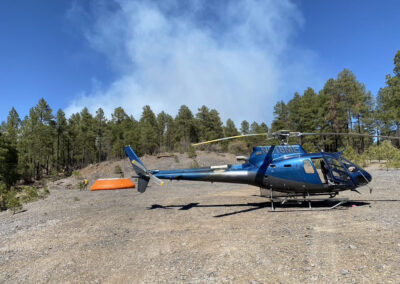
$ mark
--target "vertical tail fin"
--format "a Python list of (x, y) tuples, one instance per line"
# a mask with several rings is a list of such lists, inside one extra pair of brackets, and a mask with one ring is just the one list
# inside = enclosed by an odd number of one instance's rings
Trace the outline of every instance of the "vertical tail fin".
[(124, 147), (125, 152), (129, 159), (132, 164), (139, 163), (145, 170), (145, 167), (143, 163), (141, 162), (139, 158), (129, 145)]
[(138, 192), (143, 193), (145, 192), (148, 185), (149, 181), (150, 178), (145, 178), (145, 177), (143, 178), (138, 178)]
[(136, 154), (129, 145), (124, 147), (125, 152), (129, 159), (135, 171), (138, 176), (138, 186), (137, 188), (140, 193), (144, 193), (145, 192), (149, 182), (150, 178), (147, 172), (147, 170)]
[(146, 168), (139, 158), (129, 145), (124, 147), (125, 152), (129, 159), (135, 171), (138, 176), (138, 191), (142, 193), (146, 191), (147, 186), (150, 179), (155, 183), (161, 186), (163, 186), (164, 182), (160, 180), (156, 177), (149, 171)]

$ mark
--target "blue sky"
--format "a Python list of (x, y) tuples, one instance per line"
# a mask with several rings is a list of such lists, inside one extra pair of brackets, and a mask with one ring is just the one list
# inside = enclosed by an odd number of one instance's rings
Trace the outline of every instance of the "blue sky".
[(229, 116), (237, 123), (244, 119), (271, 122), (273, 106), (278, 99), (289, 100), (295, 91), (303, 92), (308, 85), (318, 91), (329, 77), (334, 77), (344, 68), (350, 68), (374, 95), (384, 85), (385, 75), (392, 72), (394, 55), (400, 47), (399, 25), (400, 1), (320, 1), (314, 0), (290, 1), (267, 1), (245, 0), (227, 2), (215, 1), (194, 1), (184, 5), (179, 1), (170, 0), (161, 2), (133, 1), (39, 1), (4, 0), (0, 4), (0, 121), (5, 120), (10, 109), (14, 106), (23, 118), (42, 96), (47, 100), (54, 111), (62, 107), (69, 115), (87, 105), (92, 112), (100, 106), (109, 114), (119, 104), (138, 119), (143, 105), (148, 104), (157, 112), (165, 110), (173, 115), (184, 102), (195, 112), (203, 104), (217, 109), (225, 121)]

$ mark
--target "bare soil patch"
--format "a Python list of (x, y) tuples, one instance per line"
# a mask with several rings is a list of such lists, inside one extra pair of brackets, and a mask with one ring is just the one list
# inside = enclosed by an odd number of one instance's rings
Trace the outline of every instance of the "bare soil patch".
[[(368, 188), (361, 188), (362, 195), (351, 192), (339, 195), (351, 199), (348, 205), (332, 211), (292, 211), (300, 208), (295, 204), (284, 208), (288, 212), (270, 213), (267, 200), (258, 196), (260, 189), (250, 186), (194, 182), (167, 182), (163, 188), (152, 186), (142, 195), (131, 189), (126, 190), (94, 192), (77, 190), (75, 178), (65, 179), (50, 185), (51, 194), (47, 199), (25, 205), (26, 211), (15, 215), (8, 212), (0, 212), (0, 283), (36, 282), (65, 283), (156, 283), (160, 282), (199, 283), (209, 282), (268, 283), (297, 283), (314, 282), (318, 283), (369, 282), (399, 283), (400, 276), (400, 171), (372, 169), (374, 191), (370, 196)], [(132, 173), (129, 162), (123, 160), (90, 167), (80, 171), (92, 181), (98, 177), (112, 177), (115, 165), (120, 164), (127, 178)], [(177, 163), (174, 157), (160, 158), (146, 157), (142, 160), (150, 168), (176, 168), (190, 166), (191, 160), (180, 154)], [(234, 161), (234, 155), (217, 156), (213, 153), (201, 152), (196, 160), (202, 165), (221, 164)]]

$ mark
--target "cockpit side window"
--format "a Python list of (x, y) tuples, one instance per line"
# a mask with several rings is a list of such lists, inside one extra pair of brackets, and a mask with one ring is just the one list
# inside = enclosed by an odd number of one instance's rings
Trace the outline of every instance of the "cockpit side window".
[(359, 167), (346, 159), (342, 157), (341, 156), (341, 160), (343, 164), (350, 172), (354, 172), (358, 170)]
[(343, 167), (337, 159), (332, 157), (327, 157), (326, 160), (328, 165), (331, 170), (334, 177), (343, 180), (345, 180), (349, 178), (347, 173)]
[(303, 166), (306, 174), (314, 174), (315, 172), (314, 168), (310, 160), (306, 159), (304, 160), (303, 161)]

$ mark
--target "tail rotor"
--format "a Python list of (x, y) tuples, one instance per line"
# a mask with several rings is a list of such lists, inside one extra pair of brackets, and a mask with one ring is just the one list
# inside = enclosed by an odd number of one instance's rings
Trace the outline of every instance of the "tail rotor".
[(145, 192), (149, 182), (150, 181), (160, 186), (164, 186), (164, 182), (156, 177), (155, 177), (151, 171), (147, 170), (143, 163), (141, 162), (139, 158), (129, 145), (124, 147), (125, 152), (129, 159), (137, 175), (138, 181), (138, 191), (142, 193)]

